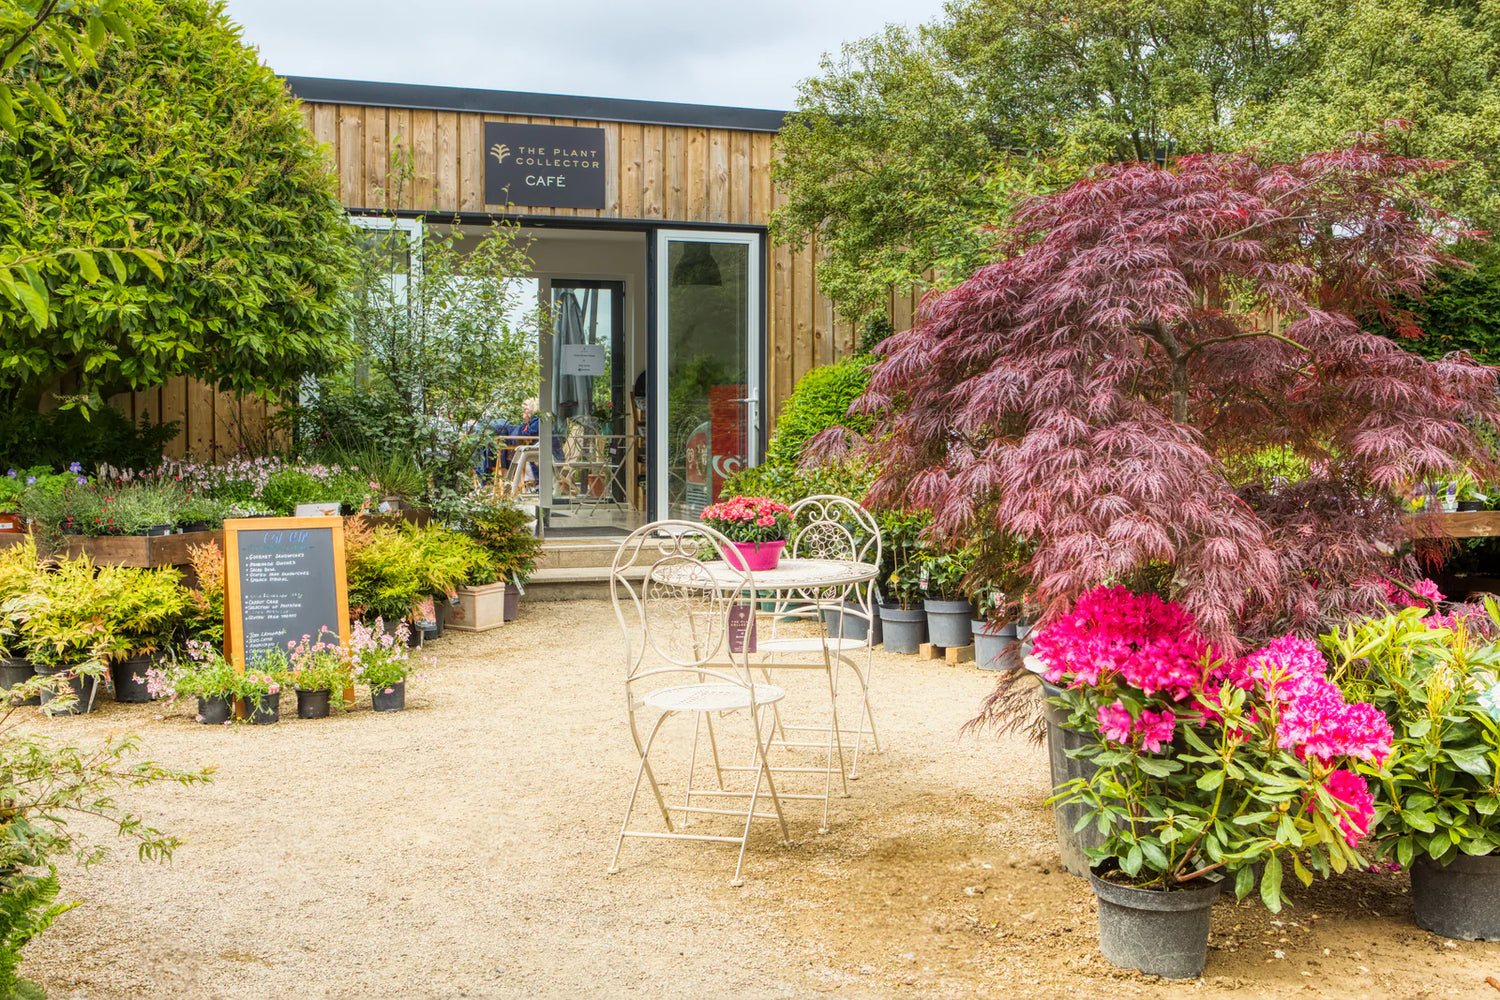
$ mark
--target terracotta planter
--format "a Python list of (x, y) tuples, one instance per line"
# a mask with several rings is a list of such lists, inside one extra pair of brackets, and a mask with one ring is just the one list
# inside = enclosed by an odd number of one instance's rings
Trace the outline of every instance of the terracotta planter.
[(25, 529), (24, 520), (21, 513), (17, 511), (0, 511), (0, 533), (15, 534), (23, 533)]
[(459, 631), (486, 631), (500, 626), (507, 620), (504, 614), (508, 588), (505, 583), (494, 583), (487, 585), (457, 588), (458, 604), (446, 609), (446, 626)]
[(785, 540), (770, 542), (730, 542), (731, 548), (726, 551), (726, 559), (731, 566), (753, 572), (775, 570), (781, 553), (786, 544)]

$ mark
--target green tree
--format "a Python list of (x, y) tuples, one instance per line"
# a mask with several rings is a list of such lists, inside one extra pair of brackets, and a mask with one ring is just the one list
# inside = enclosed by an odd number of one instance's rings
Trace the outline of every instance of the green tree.
[[(342, 293), (350, 263), (350, 237), (331, 175), (284, 86), (242, 41), (220, 3), (209, 0), (124, 0), (81, 26), (92, 58), (81, 60), (51, 28), (0, 71), (0, 86), (27, 96), (10, 104), (17, 126), (0, 134), (0, 265), (24, 260), (31, 272), (0, 296), (0, 403), (34, 409), (51, 393), (68, 405), (93, 405), (112, 392), (150, 387), (181, 373), (217, 381), (224, 388), (264, 392), (281, 390), (308, 370), (327, 366), (345, 341)], [(133, 20), (133, 43), (100, 47), (101, 30), (123, 24)], [(77, 25), (76, 5), (56, 3), (57, 31)]]
[(881, 313), (890, 286), (951, 285), (991, 257), (992, 231), (1019, 195), (1052, 189), (1096, 162), (1159, 158), (1234, 143), (1246, 116), (1274, 96), (1301, 64), (1299, 34), (1271, 3), (1256, 0), (976, 0), (950, 3), (942, 19), (917, 29), (888, 28), (883, 34), (849, 43), (802, 86), (798, 112), (783, 130), (776, 179), (788, 198), (772, 220), (775, 236), (799, 245), (815, 234), (824, 253), (819, 280), (844, 313), (857, 318)]
[(404, 229), (367, 230), (353, 289), (346, 299), (353, 349), (347, 361), (308, 381), (297, 416), (304, 442), (311, 451), (337, 458), (354, 451), (409, 455), (419, 463), (432, 484), (450, 486), (465, 479), (473, 467), (476, 450), (493, 439), (493, 423), (521, 421), (524, 400), (537, 394), (539, 383), (539, 340), (547, 326), (521, 277), (531, 269), (528, 246), (515, 225), (496, 225), (480, 238), (467, 238), (456, 228), (444, 233), (427, 232), (418, 248), (410, 247)]

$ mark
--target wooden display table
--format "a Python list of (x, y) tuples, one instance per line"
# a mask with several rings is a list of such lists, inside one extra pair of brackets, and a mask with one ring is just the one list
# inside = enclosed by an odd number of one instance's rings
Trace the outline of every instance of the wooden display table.
[(1453, 538), (1500, 537), (1500, 510), (1445, 513), (1427, 513), (1412, 515), (1411, 519), (1419, 535), (1426, 537), (1444, 536)]

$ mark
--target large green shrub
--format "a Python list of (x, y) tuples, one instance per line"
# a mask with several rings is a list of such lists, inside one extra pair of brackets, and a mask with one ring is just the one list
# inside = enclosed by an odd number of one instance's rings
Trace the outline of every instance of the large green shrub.
[(5, 467), (24, 468), (44, 465), (58, 470), (76, 462), (90, 470), (105, 462), (118, 468), (149, 469), (160, 464), (164, 445), (177, 435), (178, 425), (175, 421), (159, 424), (143, 420), (138, 427), (116, 410), (104, 408), (85, 415), (84, 411), (73, 409), (39, 413), (33, 410), (0, 409), (0, 461)]
[(283, 84), (240, 39), (221, 2), (210, 0), (125, 0), (135, 18), (133, 43), (106, 46), (94, 66), (79, 66), (57, 47), (43, 46), (0, 71), (0, 87), (44, 95), (15, 105), (16, 128), (0, 132), (0, 262), (28, 255), (36, 259), (30, 293), (0, 297), (0, 405), (33, 409), (50, 392), (71, 406), (187, 373), (248, 392), (282, 390), (310, 370), (323, 368), (344, 342), (342, 295), (349, 269), (351, 236), (331, 175)]
[(867, 433), (871, 426), (871, 418), (861, 415), (849, 416), (848, 407), (861, 395), (868, 383), (871, 358), (865, 355), (855, 355), (834, 364), (811, 369), (798, 382), (782, 409), (767, 447), (767, 465), (796, 465), (809, 437), (834, 426), (842, 425), (858, 433)]
[(1478, 254), (1473, 269), (1450, 268), (1442, 271), (1424, 301), (1403, 303), (1411, 308), (1425, 336), (1415, 339), (1398, 339), (1402, 346), (1426, 357), (1436, 358), (1456, 350), (1468, 351), (1478, 360), (1487, 364), (1500, 364), (1500, 255), (1486, 248)]

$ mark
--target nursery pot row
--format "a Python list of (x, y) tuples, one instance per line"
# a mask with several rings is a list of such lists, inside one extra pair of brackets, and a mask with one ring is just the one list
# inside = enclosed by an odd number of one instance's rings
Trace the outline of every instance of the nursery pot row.
[[(243, 699), (244, 714), (254, 725), (272, 724), (279, 722), (280, 692)], [(319, 719), (329, 717), (331, 700), (335, 693), (328, 690), (311, 690), (297, 689), (297, 717), (303, 719)], [(234, 699), (229, 697), (205, 698), (199, 697), (197, 720), (206, 725), (221, 725), (229, 721), (233, 714)], [(379, 713), (404, 710), (404, 680), (384, 688), (371, 689), (372, 708)]]

